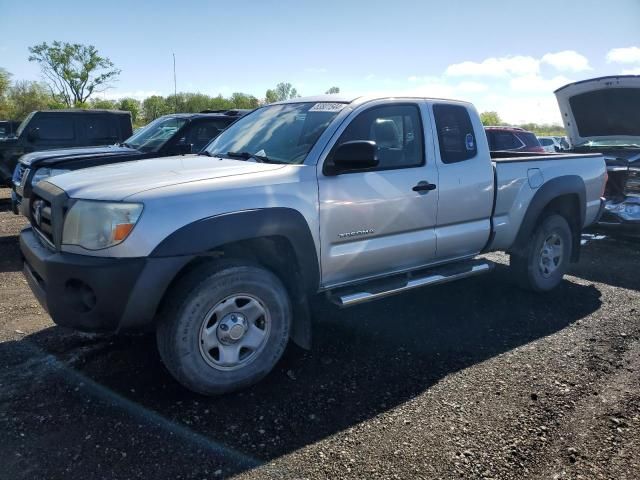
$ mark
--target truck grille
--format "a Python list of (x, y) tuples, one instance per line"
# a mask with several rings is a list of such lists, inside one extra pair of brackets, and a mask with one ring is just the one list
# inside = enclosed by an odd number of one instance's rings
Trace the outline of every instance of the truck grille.
[(630, 167), (629, 170), (627, 179), (626, 184), (626, 194), (631, 194), (640, 195), (640, 167)]
[(34, 229), (43, 239), (53, 247), (54, 245), (54, 228), (52, 211), (52, 206), (50, 202), (37, 196), (32, 199), (30, 210), (31, 218), (31, 222)]

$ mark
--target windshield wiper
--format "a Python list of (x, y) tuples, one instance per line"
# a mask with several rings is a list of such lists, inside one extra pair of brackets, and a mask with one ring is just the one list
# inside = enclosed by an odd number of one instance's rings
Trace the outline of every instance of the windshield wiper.
[(118, 145), (121, 146), (123, 146), (129, 148), (134, 148), (131, 145), (126, 142), (122, 142)]
[(202, 156), (206, 156), (210, 157), (219, 156), (211, 153), (206, 150), (202, 150), (204, 151), (200, 151), (197, 155)]
[(253, 158), (262, 163), (267, 163), (271, 160), (266, 156), (255, 154), (250, 153), (245, 151), (241, 152), (234, 152), (230, 151), (225, 155), (232, 158), (239, 158), (243, 159), (248, 160)]

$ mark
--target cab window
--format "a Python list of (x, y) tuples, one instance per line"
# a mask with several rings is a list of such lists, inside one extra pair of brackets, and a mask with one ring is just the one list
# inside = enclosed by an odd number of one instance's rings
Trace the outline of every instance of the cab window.
[(419, 166), (424, 164), (424, 153), (422, 128), (419, 108), (415, 105), (393, 105), (389, 106), (374, 107), (359, 114), (347, 127), (336, 144), (335, 148), (345, 142), (360, 140), (374, 141), (377, 147), (379, 163), (375, 170), (381, 170)]

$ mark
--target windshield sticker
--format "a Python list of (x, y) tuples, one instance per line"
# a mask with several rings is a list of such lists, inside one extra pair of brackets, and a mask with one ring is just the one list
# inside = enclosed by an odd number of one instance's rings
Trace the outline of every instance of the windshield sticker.
[(332, 103), (325, 102), (321, 103), (316, 103), (313, 107), (309, 109), (309, 112), (338, 112), (344, 108), (346, 104), (340, 103)]
[(474, 139), (472, 134), (470, 133), (468, 133), (465, 138), (465, 142), (467, 151), (470, 151), (474, 150)]

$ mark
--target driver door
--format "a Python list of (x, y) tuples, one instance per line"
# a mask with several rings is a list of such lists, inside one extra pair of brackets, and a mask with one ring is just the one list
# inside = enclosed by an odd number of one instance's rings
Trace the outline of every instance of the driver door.
[(410, 269), (434, 261), (436, 246), (435, 230), (438, 198), (437, 190), (423, 190), (418, 185), (437, 184), (437, 168), (430, 153), (434, 150), (431, 138), (425, 136), (423, 125), (428, 116), (422, 115), (423, 103), (414, 102), (381, 101), (368, 108), (356, 110), (322, 164), (331, 166), (331, 156), (337, 146), (347, 141), (360, 140), (376, 141), (379, 163), (377, 167), (363, 171), (351, 171), (331, 176), (325, 168), (318, 172), (320, 208), (320, 230), (322, 278), (323, 287), (332, 287), (358, 280), (375, 277)]

